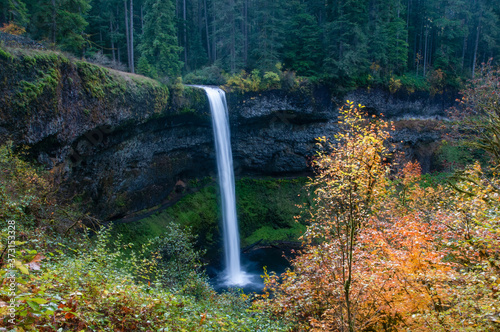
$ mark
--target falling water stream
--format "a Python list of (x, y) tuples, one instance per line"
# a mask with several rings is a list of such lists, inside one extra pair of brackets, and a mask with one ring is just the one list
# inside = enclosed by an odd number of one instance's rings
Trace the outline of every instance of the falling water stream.
[(240, 254), (240, 246), (235, 197), (235, 187), (229, 125), (228, 114), (225, 92), (218, 88), (203, 86), (198, 86), (206, 91), (209, 100), (212, 117), (218, 173), (219, 185), (221, 194), (223, 225), (225, 258), (226, 268), (224, 275), (224, 284), (228, 286), (243, 286), (249, 283), (249, 276), (241, 269)]

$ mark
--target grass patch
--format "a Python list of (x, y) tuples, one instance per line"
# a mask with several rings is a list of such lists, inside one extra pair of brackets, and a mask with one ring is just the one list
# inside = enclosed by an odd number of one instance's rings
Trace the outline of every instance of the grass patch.
[(277, 229), (270, 226), (264, 226), (258, 229), (249, 236), (245, 238), (242, 242), (249, 245), (257, 242), (262, 240), (264, 244), (282, 241), (298, 241), (298, 238), (306, 231), (306, 226), (303, 224), (297, 222), (288, 228), (281, 228)]
[(164, 233), (167, 225), (173, 221), (178, 224), (185, 227), (190, 227), (194, 234), (199, 234), (198, 241), (199, 246), (208, 247), (214, 246), (217, 242), (219, 233), (218, 227), (219, 213), (216, 194), (216, 190), (214, 185), (210, 185), (191, 195), (184, 197), (174, 205), (160, 212), (158, 212), (148, 217), (132, 223), (128, 223), (116, 224), (114, 227), (116, 232), (122, 235), (125, 242), (136, 243), (146, 243), (149, 239), (160, 235)]
[[(243, 178), (236, 182), (236, 193), (238, 218), (241, 242), (241, 246), (245, 246), (262, 239), (267, 242), (280, 241), (296, 241), (306, 227), (298, 223), (294, 219), (301, 211), (296, 205), (308, 202), (308, 197), (303, 189), (308, 178), (284, 179), (276, 179), (272, 178), (260, 179)], [(125, 242), (136, 243), (146, 243), (149, 239), (163, 234), (168, 224), (174, 222), (184, 227), (189, 227), (193, 233), (198, 235), (198, 246), (212, 250), (221, 246), (222, 235), (221, 214), (218, 187), (215, 183), (206, 186), (195, 193), (183, 198), (174, 205), (151, 216), (132, 223), (117, 224), (113, 227), (117, 233), (121, 234)]]
[(237, 207), (241, 241), (242, 246), (249, 245), (261, 239), (271, 241), (286, 241), (295, 240), (300, 236), (303, 229), (295, 220), (294, 217), (300, 214), (300, 209), (296, 205), (308, 202), (308, 196), (303, 188), (307, 181), (307, 178), (286, 179), (256, 179), (244, 178), (236, 182)]

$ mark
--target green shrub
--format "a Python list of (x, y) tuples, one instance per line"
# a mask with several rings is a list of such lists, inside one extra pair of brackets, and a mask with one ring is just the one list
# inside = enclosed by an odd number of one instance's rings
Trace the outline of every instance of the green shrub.
[[(260, 311), (247, 311), (250, 304), (247, 298), (236, 293), (216, 294), (204, 280), (194, 273), (189, 274), (183, 281), (184, 287), (180, 292), (164, 286), (163, 279), (154, 277), (160, 275), (169, 275), (173, 270), (159, 272), (162, 265), (158, 254), (165, 246), (155, 249), (156, 241), (152, 241), (135, 250), (133, 255), (128, 255), (122, 250), (125, 246), (118, 240), (112, 241), (110, 229), (100, 229), (92, 241), (84, 240), (73, 248), (64, 245), (54, 253), (48, 258), (38, 254), (23, 255), (23, 260), (19, 262), (16, 280), (19, 283), (15, 299), (19, 305), (16, 311), (16, 327), (31, 331), (56, 331), (60, 330), (79, 331), (83, 330), (102, 331), (140, 331), (145, 330), (168, 331), (254, 331), (266, 325), (261, 331), (283, 330), (283, 324), (273, 321)], [(184, 242), (187, 238), (175, 236), (160, 243), (164, 245), (169, 242), (178, 244), (180, 248), (190, 250), (188, 242)], [(0, 297), (9, 301), (8, 290), (5, 284), (0, 287)], [(187, 271), (191, 260), (185, 267), (183, 262), (177, 260), (177, 266)], [(2, 307), (3, 326), (9, 326), (4, 312), (6, 307)], [(5, 276), (5, 268), (0, 273)]]
[(215, 85), (223, 85), (226, 83), (226, 79), (222, 70), (216, 65), (211, 65), (213, 66), (208, 66), (198, 70), (193, 71), (184, 76), (183, 81), (187, 84)]
[(277, 72), (271, 71), (267, 71), (262, 74), (259, 70), (255, 69), (250, 73), (248, 73), (243, 69), (239, 74), (235, 74), (231, 76), (227, 76), (227, 83), (225, 84), (225, 88), (230, 91), (234, 91), (242, 93), (249, 92), (255, 92), (282, 88), (286, 90), (293, 91), (298, 89), (303, 90), (310, 90), (312, 79), (318, 79), (316, 78), (308, 78), (296, 76), (295, 72), (289, 71), (281, 72), (281, 67), (277, 65)]
[(416, 91), (427, 91), (429, 90), (429, 86), (428, 82), (425, 77), (421, 76), (419, 76), (409, 73), (407, 73), (401, 76), (395, 76), (393, 79), (399, 80), (401, 84), (401, 87), (405, 88), (408, 93), (413, 93)]
[(278, 74), (274, 72), (265, 72), (265, 73), (262, 80), (262, 85), (265, 90), (276, 89), (282, 88), (281, 87), (281, 83), (280, 78)]
[(243, 70), (238, 74), (233, 75), (227, 78), (227, 82), (225, 86), (228, 90), (233, 91), (237, 91), (242, 93), (245, 92), (255, 92), (261, 90), (261, 83), (260, 70), (255, 69), (249, 74)]
[(483, 165), (487, 163), (487, 157), (483, 150), (473, 147), (465, 140), (455, 141), (449, 141), (443, 140), (437, 152), (437, 160), (442, 170), (448, 172), (464, 169), (466, 165), (472, 164), (476, 161), (480, 161)]
[[(194, 237), (177, 224), (169, 224), (161, 229), (161, 236), (148, 239), (141, 244), (128, 244), (110, 228), (101, 228), (93, 232), (73, 232), (74, 229), (63, 229), (64, 233), (53, 227), (53, 223), (66, 222), (61, 216), (67, 214), (69, 209), (64, 202), (47, 199), (51, 189), (42, 172), (12, 152), (10, 146), (2, 146), (0, 150), (1, 216), (0, 233), (0, 276), (3, 281), (0, 285), (0, 326), (22, 331), (285, 331), (286, 324), (275, 320), (260, 310), (250, 308), (250, 297), (234, 292), (217, 294), (209, 285), (201, 270), (200, 255), (193, 247)], [(5, 255), (14, 232), (8, 226), (15, 226), (16, 248), (14, 259)], [(15, 303), (15, 317), (11, 319), (8, 304)]]

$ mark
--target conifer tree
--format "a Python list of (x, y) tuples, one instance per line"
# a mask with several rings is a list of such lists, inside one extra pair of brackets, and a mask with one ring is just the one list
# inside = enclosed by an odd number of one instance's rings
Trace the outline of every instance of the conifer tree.
[(251, 66), (266, 71), (274, 70), (276, 64), (282, 61), (282, 50), (285, 37), (285, 26), (289, 26), (286, 21), (285, 13), (291, 13), (287, 10), (286, 2), (281, 0), (269, 1), (258, 0), (255, 2), (254, 17), (253, 22), (255, 27), (254, 32), (251, 37)]
[[(182, 63), (179, 59), (179, 54), (183, 49), (178, 46), (177, 33), (175, 25), (175, 9), (171, 0), (146, 0), (144, 6), (147, 11), (144, 18), (144, 30), (139, 47), (142, 53), (141, 58), (139, 61), (140, 66), (138, 72), (152, 76), (156, 74), (161, 77), (163, 76), (174, 77), (179, 76)], [(141, 72), (142, 68), (147, 68), (149, 64), (155, 70), (148, 73)]]
[(328, 48), (328, 55), (325, 60), (325, 65), (329, 74), (335, 78), (357, 78), (367, 72), (370, 65), (368, 58), (368, 36), (366, 32), (368, 19), (368, 0), (348, 0), (343, 2), (329, 1), (329, 20), (327, 28), (327, 32), (328, 38), (327, 42)]
[(43, 2), (34, 2), (32, 7), (33, 15), (33, 19), (30, 28), (31, 34), (37, 39), (44, 39), (58, 45), (65, 50), (80, 53), (85, 45), (87, 38), (85, 30), (88, 24), (86, 17), (87, 13), (91, 9), (90, 0), (54, 0)]
[(19, 0), (0, 0), (0, 23), (13, 23), (20, 27), (26, 27), (29, 22), (29, 16), (28, 11), (26, 5), (23, 1)]

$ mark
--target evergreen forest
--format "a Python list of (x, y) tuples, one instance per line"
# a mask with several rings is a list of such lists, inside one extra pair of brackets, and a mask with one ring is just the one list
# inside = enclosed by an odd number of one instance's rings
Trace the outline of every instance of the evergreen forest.
[(43, 40), (61, 49), (89, 59), (93, 57), (127, 70), (157, 78), (173, 79), (178, 76), (192, 73), (186, 80), (192, 83), (224, 83), (220, 73), (232, 75), (257, 70), (261, 72), (289, 71), (314, 80), (321, 80), (347, 87), (382, 85), (399, 84), (423, 89), (428, 81), (435, 85), (445, 84), (457, 87), (467, 78), (473, 77), (478, 66), (498, 54), (500, 46), (500, 7), (495, 0), (278, 0), (127, 0), (57, 0), (44, 2), (27, 0), (1, 0), (0, 5), (0, 23), (5, 31), (15, 31), (25, 33), (35, 40)]
[[(500, 0), (0, 0), (0, 331), (17, 332), (165, 331), (272, 332), (500, 332)], [(226, 219), (232, 219), (230, 237)], [(234, 279), (230, 268), (237, 265)]]

